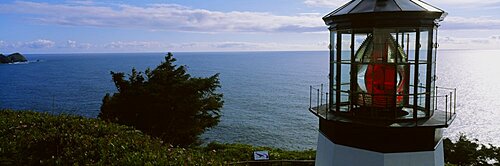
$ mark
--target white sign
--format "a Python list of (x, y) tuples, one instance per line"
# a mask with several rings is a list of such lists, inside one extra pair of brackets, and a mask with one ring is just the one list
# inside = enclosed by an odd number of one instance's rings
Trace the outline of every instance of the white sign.
[(269, 160), (269, 152), (267, 151), (254, 151), (254, 160)]

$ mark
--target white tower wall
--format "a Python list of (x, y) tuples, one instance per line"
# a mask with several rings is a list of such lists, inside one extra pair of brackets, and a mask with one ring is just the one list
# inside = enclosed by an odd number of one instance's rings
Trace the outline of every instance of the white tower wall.
[(389, 153), (382, 153), (351, 147), (335, 144), (320, 132), (319, 131), (318, 144), (316, 156), (316, 166), (444, 166), (444, 159), (443, 142), (441, 139), (433, 151), (413, 152)]

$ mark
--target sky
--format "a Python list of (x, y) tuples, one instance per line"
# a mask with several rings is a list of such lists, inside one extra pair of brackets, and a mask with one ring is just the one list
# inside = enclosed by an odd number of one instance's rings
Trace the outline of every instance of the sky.
[[(0, 53), (7, 54), (15, 52), (30, 53), (79, 53), (134, 52), (166, 52), (231, 51), (271, 51), (328, 50), (328, 30), (321, 18), (349, 0), (150, 0), (144, 1), (132, 0), (128, 1), (110, 0), (0, 0)], [(438, 40), (441, 49), (500, 49), (500, 0), (425, 0), (429, 3), (446, 11), (448, 15), (440, 25)]]

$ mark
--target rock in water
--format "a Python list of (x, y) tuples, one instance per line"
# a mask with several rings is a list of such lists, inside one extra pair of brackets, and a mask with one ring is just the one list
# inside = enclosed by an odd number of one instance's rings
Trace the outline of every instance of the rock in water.
[(9, 59), (13, 62), (27, 62), (27, 60), (22, 54), (18, 53), (14, 53), (9, 55), (6, 57), (11, 58)]
[(14, 53), (7, 56), (3, 56), (5, 55), (0, 54), (0, 63), (6, 63), (23, 62), (27, 62), (27, 60), (22, 54), (18, 53)]
[(10, 63), (10, 62), (9, 58), (5, 56), (2, 54), (0, 54), (0, 63)]

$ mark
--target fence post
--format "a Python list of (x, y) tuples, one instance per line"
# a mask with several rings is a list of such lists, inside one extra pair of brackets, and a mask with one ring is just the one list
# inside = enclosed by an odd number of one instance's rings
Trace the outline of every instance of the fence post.
[(448, 107), (447, 109), (448, 103), (448, 95), (445, 95), (445, 126), (447, 124), (448, 118), (448, 109), (447, 111)]

